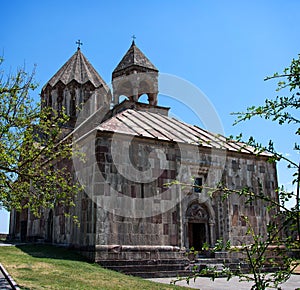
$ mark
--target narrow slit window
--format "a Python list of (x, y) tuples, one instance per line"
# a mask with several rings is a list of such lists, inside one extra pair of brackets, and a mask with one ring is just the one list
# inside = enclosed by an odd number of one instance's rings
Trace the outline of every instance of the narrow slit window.
[(194, 192), (197, 193), (201, 193), (202, 191), (203, 182), (203, 178), (201, 177), (197, 177), (196, 179), (195, 177), (194, 184)]

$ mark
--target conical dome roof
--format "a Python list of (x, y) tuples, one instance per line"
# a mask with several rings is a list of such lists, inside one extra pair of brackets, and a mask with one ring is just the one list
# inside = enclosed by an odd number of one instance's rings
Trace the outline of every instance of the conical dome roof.
[(124, 56), (113, 72), (113, 76), (119, 72), (128, 68), (132, 66), (136, 66), (145, 68), (153, 71), (158, 72), (158, 70), (144, 54), (140, 49), (136, 46), (134, 41), (132, 41), (132, 43), (129, 49)]
[(100, 76), (81, 51), (79, 47), (74, 55), (70, 58), (44, 86), (43, 89), (49, 85), (53, 88), (58, 82), (62, 82), (64, 85), (68, 85), (70, 82), (75, 81), (79, 84), (84, 84), (90, 81), (95, 88), (96, 88), (102, 85), (106, 86), (105, 82)]

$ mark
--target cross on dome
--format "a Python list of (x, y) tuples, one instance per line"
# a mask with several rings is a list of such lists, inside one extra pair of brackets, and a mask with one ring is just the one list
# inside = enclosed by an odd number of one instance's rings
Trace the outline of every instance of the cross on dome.
[(83, 44), (80, 40), (79, 38), (77, 42), (76, 40), (76, 44), (78, 45), (77, 49), (79, 50), (81, 45), (83, 45)]
[(131, 38), (132, 38), (132, 43), (135, 43), (136, 36), (133, 34)]

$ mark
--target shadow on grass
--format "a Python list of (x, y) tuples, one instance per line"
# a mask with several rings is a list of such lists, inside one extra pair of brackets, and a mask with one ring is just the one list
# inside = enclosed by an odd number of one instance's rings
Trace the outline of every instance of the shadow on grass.
[(40, 258), (60, 259), (67, 260), (78, 261), (82, 261), (89, 262), (86, 258), (76, 252), (76, 251), (69, 248), (50, 245), (32, 244), (23, 244), (21, 245), (16, 245), (16, 247), (25, 253), (33, 257)]

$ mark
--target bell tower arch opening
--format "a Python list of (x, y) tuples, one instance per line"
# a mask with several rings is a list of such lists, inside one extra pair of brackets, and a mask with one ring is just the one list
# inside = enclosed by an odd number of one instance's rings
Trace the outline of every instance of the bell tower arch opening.
[(157, 106), (158, 84), (158, 70), (135, 44), (134, 40), (129, 49), (115, 69), (112, 74), (113, 100), (114, 106), (120, 103), (119, 97), (122, 95), (126, 95), (131, 102), (139, 102), (140, 97), (147, 94), (148, 100), (149, 105)]

